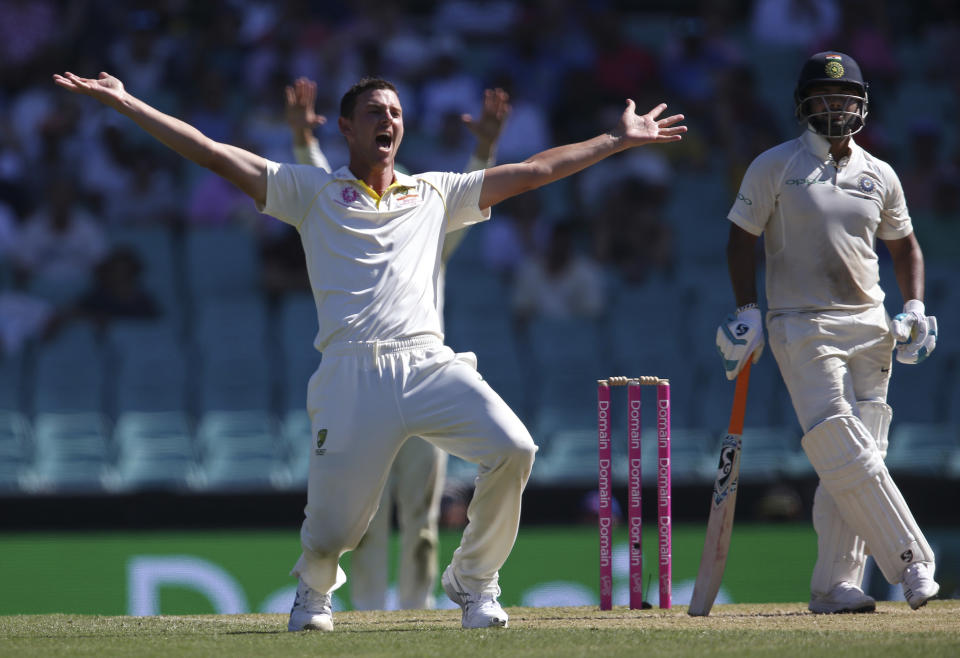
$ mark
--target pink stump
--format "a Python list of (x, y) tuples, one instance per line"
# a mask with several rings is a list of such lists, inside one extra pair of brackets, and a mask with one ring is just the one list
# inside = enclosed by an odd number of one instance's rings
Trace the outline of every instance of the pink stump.
[(643, 596), (642, 571), (643, 556), (642, 551), (642, 514), (641, 435), (641, 385), (633, 380), (628, 386), (627, 402), (628, 406), (628, 432), (629, 436), (628, 451), (628, 530), (629, 552), (629, 609), (642, 609)]
[(598, 487), (599, 493), (598, 510), (600, 546), (600, 610), (610, 610), (612, 606), (613, 579), (612, 574), (612, 528), (613, 524), (612, 505), (610, 414), (610, 388), (604, 380), (598, 383), (598, 410), (597, 414), (598, 428)]
[(658, 454), (657, 477), (658, 499), (658, 543), (659, 565), (659, 608), (671, 608), (672, 577), (671, 478), (671, 454), (670, 387), (668, 381), (662, 381), (657, 387), (657, 432)]

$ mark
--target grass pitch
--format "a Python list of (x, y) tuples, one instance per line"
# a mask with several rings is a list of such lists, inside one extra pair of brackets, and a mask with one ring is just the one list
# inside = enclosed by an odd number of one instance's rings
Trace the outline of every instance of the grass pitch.
[(73, 615), (0, 616), (0, 656), (386, 656), (522, 656), (526, 657), (597, 656), (707, 656), (852, 656), (956, 656), (960, 650), (960, 600), (934, 601), (915, 613), (904, 603), (879, 603), (877, 613), (854, 615), (812, 615), (803, 603), (717, 605), (709, 617), (689, 618), (684, 605), (668, 610), (632, 611), (621, 607), (604, 613), (594, 608), (509, 608), (510, 629), (464, 631), (459, 627), (460, 611), (335, 612), (335, 632), (286, 633), (286, 615), (268, 614), (136, 617)]

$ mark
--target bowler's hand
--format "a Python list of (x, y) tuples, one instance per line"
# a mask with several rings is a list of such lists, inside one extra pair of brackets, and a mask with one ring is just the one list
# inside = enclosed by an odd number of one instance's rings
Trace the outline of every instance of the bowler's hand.
[(100, 72), (98, 79), (82, 78), (70, 72), (66, 72), (62, 75), (54, 74), (53, 79), (56, 84), (70, 91), (90, 96), (111, 107), (119, 109), (127, 95), (123, 85), (121, 81), (105, 72)]
[(661, 103), (644, 115), (637, 114), (634, 100), (628, 99), (626, 108), (621, 118), (621, 122), (612, 135), (622, 138), (626, 148), (652, 143), (672, 142), (682, 140), (682, 133), (687, 132), (687, 127), (682, 125), (675, 125), (686, 118), (681, 113), (661, 119), (657, 119), (668, 105)]

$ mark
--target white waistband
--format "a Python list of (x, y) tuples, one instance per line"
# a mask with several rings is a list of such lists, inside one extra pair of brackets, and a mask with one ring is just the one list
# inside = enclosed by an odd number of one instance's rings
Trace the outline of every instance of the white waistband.
[(389, 354), (431, 347), (439, 347), (443, 344), (440, 338), (432, 334), (426, 334), (403, 339), (366, 341), (346, 341), (329, 344), (323, 350), (324, 356), (338, 356), (349, 355), (378, 357), (383, 354)]

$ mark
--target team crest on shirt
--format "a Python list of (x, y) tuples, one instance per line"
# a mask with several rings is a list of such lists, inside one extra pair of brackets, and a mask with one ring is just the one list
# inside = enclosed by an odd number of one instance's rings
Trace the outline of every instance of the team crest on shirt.
[(341, 191), (341, 198), (344, 203), (348, 205), (354, 203), (359, 200), (360, 196), (357, 190), (350, 186), (345, 186)]
[(419, 192), (414, 188), (406, 187), (398, 190), (395, 199), (396, 203), (401, 206), (407, 206), (417, 204), (420, 200)]
[(868, 176), (864, 175), (859, 178), (858, 182), (858, 186), (859, 190), (865, 194), (870, 194), (874, 192), (876, 186), (874, 180)]

